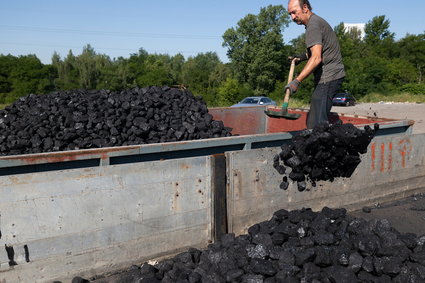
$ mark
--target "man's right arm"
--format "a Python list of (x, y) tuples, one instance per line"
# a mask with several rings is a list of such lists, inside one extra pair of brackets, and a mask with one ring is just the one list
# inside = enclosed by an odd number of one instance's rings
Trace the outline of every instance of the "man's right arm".
[(303, 69), (296, 79), (300, 82), (301, 82), (306, 78), (319, 66), (322, 61), (322, 46), (321, 44), (317, 44), (310, 47), (311, 55)]
[(297, 92), (300, 83), (312, 73), (320, 64), (322, 60), (322, 45), (320, 44), (315, 44), (317, 45), (313, 45), (310, 49), (311, 53), (311, 55), (303, 69), (296, 79), (292, 80), (289, 84), (285, 86), (285, 92), (288, 88), (291, 92), (291, 94)]
[(298, 64), (309, 59), (308, 58), (307, 52), (303, 53), (302, 53), (291, 56), (288, 57), (288, 61), (291, 62), (293, 61), (291, 60), (297, 59), (296, 62), (296, 64)]

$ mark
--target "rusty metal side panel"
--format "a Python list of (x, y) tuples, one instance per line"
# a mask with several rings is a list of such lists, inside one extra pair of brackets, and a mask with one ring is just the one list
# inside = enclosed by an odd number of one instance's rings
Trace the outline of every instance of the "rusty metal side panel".
[[(306, 128), (306, 123), (308, 111), (299, 109), (288, 109), (288, 112), (292, 114), (299, 114), (300, 116), (297, 120), (293, 120), (282, 118), (276, 118), (266, 117), (266, 133), (288, 132), (293, 131), (298, 131), (302, 130)], [(271, 110), (276, 111), (281, 111), (281, 108), (270, 108)]]
[(68, 280), (76, 275), (92, 276), (121, 268), (192, 246), (205, 247), (212, 239), (211, 157), (195, 157), (191, 158), (79, 169), (5, 176), (0, 176), (0, 246), (13, 247), (15, 253), (14, 260), (18, 265), (11, 266), (4, 248), (0, 250), (0, 282), (51, 282), (55, 280)]
[[(266, 117), (266, 133), (288, 132), (293, 131), (299, 131), (306, 128), (306, 122), (308, 114), (308, 110), (304, 109), (288, 109), (289, 113), (300, 114), (300, 118), (293, 120), (286, 119), (282, 118), (276, 118)], [(364, 125), (378, 123), (384, 125), (390, 125), (400, 121), (392, 119), (381, 118), (377, 117), (373, 117), (358, 115), (354, 115), (342, 114), (334, 112), (329, 113), (329, 120), (331, 123), (335, 123), (340, 120), (344, 123), (350, 123), (356, 125)], [(279, 112), (280, 108), (271, 108), (271, 109)]]
[[(223, 116), (215, 118), (225, 119), (234, 129), (235, 136), (197, 140), (112, 147), (31, 154), (0, 156), (0, 176), (53, 170), (103, 166), (118, 164), (144, 161), (147, 156), (149, 161), (173, 158), (183, 158), (197, 156), (203, 156), (230, 151), (262, 147), (275, 146), (275, 143), (291, 138), (293, 134), (292, 130), (298, 131), (305, 128), (305, 121), (299, 124), (306, 114), (305, 110), (300, 119), (293, 121), (285, 119), (268, 118), (263, 112), (266, 107), (244, 107), (240, 108), (223, 108), (211, 109), (210, 113)], [(340, 115), (345, 122), (352, 122), (356, 119), (355, 126), (362, 127), (368, 124), (379, 122), (380, 128), (377, 135), (388, 135), (411, 134), (414, 121), (410, 120), (395, 120), (354, 115)], [(298, 123), (296, 128), (293, 123)]]
[(425, 134), (414, 135), (384, 136), (375, 138), (369, 146), (367, 153), (362, 156), (362, 161), (350, 178), (339, 178), (332, 182), (319, 182), (315, 188), (309, 187), (309, 191), (299, 192), (294, 184), (290, 185), (287, 191), (280, 190), (279, 185), (283, 177), (272, 167), (273, 156), (279, 152), (279, 148), (268, 148), (226, 153), (228, 182), (227, 186), (228, 196), (228, 230), (237, 234), (245, 233), (251, 225), (269, 219), (274, 211), (284, 208), (289, 210), (307, 207), (318, 210), (326, 206), (335, 208), (344, 207), (350, 210), (359, 209), (366, 205), (370, 205), (399, 199), (414, 193), (425, 192)]
[(243, 135), (262, 134), (266, 133), (266, 117), (267, 117), (264, 113), (266, 107), (260, 106), (254, 107), (245, 107), (223, 108), (213, 108), (209, 109), (209, 113), (213, 116), (214, 120), (222, 120), (225, 126), (233, 128), (232, 133), (234, 135)]

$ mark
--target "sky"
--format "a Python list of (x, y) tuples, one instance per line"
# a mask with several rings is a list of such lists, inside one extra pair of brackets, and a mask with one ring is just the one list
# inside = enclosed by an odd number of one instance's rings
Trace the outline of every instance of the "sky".
[[(180, 53), (186, 58), (202, 53), (215, 52), (224, 63), (229, 61), (226, 55), (227, 48), (222, 47), (222, 36), (227, 29), (237, 26), (238, 21), (248, 14), (258, 14), (261, 8), (270, 5), (283, 5), (287, 9), (287, 1), (244, 0), (117, 0), (0, 0), (0, 54), (16, 56), (34, 54), (45, 64), (50, 64), (53, 53), (57, 52), (63, 60), (71, 49), (74, 55), (81, 54), (83, 47), (90, 43), (96, 53), (108, 55), (111, 59), (121, 57), (127, 58), (142, 48), (149, 53), (174, 55)], [(419, 34), (425, 32), (425, 19), (423, 15), (425, 8), (425, 0), (402, 1), (398, 0), (310, 0), (314, 12), (326, 20), (333, 27), (341, 23), (366, 23), (376, 16), (385, 15), (390, 21), (390, 31), (395, 33), (395, 38), (399, 39), (408, 34)], [(282, 31), (285, 44), (303, 33), (305, 28), (292, 22)]]

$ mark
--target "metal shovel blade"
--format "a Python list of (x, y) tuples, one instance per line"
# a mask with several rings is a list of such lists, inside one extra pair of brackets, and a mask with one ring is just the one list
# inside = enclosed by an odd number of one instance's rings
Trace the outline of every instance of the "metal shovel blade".
[[(301, 117), (301, 114), (290, 113), (287, 111), (290, 97), (291, 93), (291, 91), (288, 87), (286, 90), (285, 88), (285, 94), (283, 104), (281, 110), (279, 111), (266, 110), (264, 111), (267, 116), (274, 118), (281, 118), (295, 120)], [(294, 58), (291, 62), (290, 70), (288, 78), (288, 84), (292, 81), (295, 67), (295, 63), (297, 59), (298, 58)]]
[(264, 111), (267, 116), (274, 118), (283, 118), (293, 120), (295, 120), (301, 117), (301, 114), (291, 113), (290, 113), (286, 111), (278, 111), (266, 110)]

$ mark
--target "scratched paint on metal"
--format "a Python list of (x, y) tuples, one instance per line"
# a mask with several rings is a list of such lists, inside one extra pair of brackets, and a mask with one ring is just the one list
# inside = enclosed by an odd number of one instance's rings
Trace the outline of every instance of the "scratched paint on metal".
[(219, 120), (223, 121), (224, 125), (233, 129), (231, 133), (238, 135), (243, 135), (262, 134), (266, 133), (265, 123), (266, 116), (264, 113), (266, 107), (246, 107), (224, 108), (213, 108), (209, 109), (209, 113), (212, 115), (215, 120)]
[(371, 144), (371, 160), (372, 158), (371, 167), (372, 171), (376, 170), (375, 169), (376, 152), (376, 142), (373, 141)]
[[(400, 138), (379, 143), (379, 153), (378, 151), (376, 141), (372, 142), (371, 147), (371, 171), (374, 172), (377, 165), (379, 167), (379, 171), (383, 173), (384, 172), (388, 172), (402, 168), (406, 168), (414, 153), (413, 145), (411, 142), (410, 138), (404, 137), (400, 137)], [(379, 160), (376, 158), (378, 153)], [(396, 148), (393, 147), (395, 143)]]
[[(39, 273), (35, 268), (38, 262), (50, 260), (57, 257), (79, 260), (85, 263), (79, 270), (95, 267), (105, 268), (111, 264), (118, 265), (128, 261), (128, 255), (133, 253), (132, 243), (139, 242), (138, 257), (151, 257), (180, 248), (201, 243), (207, 244), (211, 239), (211, 172), (210, 157), (200, 157), (119, 165), (113, 165), (91, 168), (66, 170), (6, 176), (0, 176), (0, 212), (1, 218), (0, 227), (2, 234), (0, 245), (12, 245), (19, 249), (19, 267), (23, 274), (32, 268), (36, 278), (47, 278), (53, 274), (73, 274), (75, 266), (71, 265), (64, 267), (62, 262), (51, 262), (49, 268), (52, 274)], [(95, 250), (105, 253), (115, 246), (123, 247), (108, 261), (93, 256)], [(0, 271), (4, 271), (1, 278), (11, 278), (2, 266), (8, 266), (8, 257), (0, 253)], [(31, 264), (27, 264), (20, 250), (26, 244), (30, 252)], [(176, 191), (172, 183), (179, 184), (178, 204), (174, 199)], [(172, 239), (168, 242), (156, 242), (164, 235)], [(193, 237), (187, 233), (197, 233)]]
[(401, 139), (398, 144), (400, 148), (399, 149), (400, 153), (402, 157), (402, 167), (405, 168), (406, 166), (406, 162), (410, 159), (413, 148), (410, 139)]
[[(295, 120), (291, 120), (279, 118), (275, 118), (267, 117), (267, 133), (297, 131), (305, 128), (307, 119), (308, 111), (304, 109), (289, 109), (289, 113), (299, 114), (300, 118)], [(356, 125), (370, 125), (376, 123), (380, 123), (384, 122), (389, 123), (393, 123), (397, 120), (381, 118), (355, 115), (340, 114), (333, 112), (329, 115), (329, 119), (332, 124), (340, 120), (344, 123), (350, 123)], [(279, 110), (279, 108), (276, 109)]]

